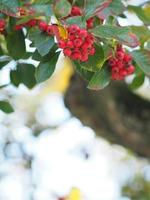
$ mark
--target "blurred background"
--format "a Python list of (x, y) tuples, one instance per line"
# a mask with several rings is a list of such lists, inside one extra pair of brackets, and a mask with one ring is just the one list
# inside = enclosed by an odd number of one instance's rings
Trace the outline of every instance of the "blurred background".
[[(73, 116), (65, 106), (64, 101), (64, 95), (69, 83), (70, 76), (72, 75), (73, 71), (70, 61), (61, 56), (57, 65), (57, 70), (50, 80), (29, 91), (24, 85), (20, 85), (18, 89), (11, 85), (1, 89), (1, 98), (8, 98), (16, 111), (9, 115), (0, 111), (0, 200), (150, 200), (150, 167), (149, 158), (138, 157), (133, 152), (118, 145), (112, 144), (100, 137), (96, 136), (95, 132), (89, 127), (83, 125), (81, 121)], [(11, 63), (2, 70), (1, 69), (0, 80), (1, 85), (9, 84), (9, 72), (14, 63)], [(140, 25), (141, 21), (130, 13), (127, 19), (120, 19), (120, 24), (125, 25), (129, 24), (136, 25)], [(149, 99), (150, 95), (150, 86), (147, 80), (145, 85), (136, 92)], [(134, 5), (138, 5), (142, 0), (133, 0), (127, 2)]]

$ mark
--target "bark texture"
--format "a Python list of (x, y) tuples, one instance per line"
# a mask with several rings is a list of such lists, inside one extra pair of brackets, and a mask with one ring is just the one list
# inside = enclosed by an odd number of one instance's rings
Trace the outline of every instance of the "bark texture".
[(86, 82), (78, 75), (74, 75), (71, 79), (69, 87), (65, 95), (65, 103), (73, 115), (80, 119), (82, 123), (91, 127), (95, 131), (97, 135), (103, 137), (112, 143), (118, 144), (128, 148), (134, 152), (138, 155), (143, 157), (150, 158), (150, 102), (147, 101), (136, 95), (129, 90), (126, 85), (119, 83), (114, 83), (109, 86), (103, 90), (97, 92), (86, 89)]

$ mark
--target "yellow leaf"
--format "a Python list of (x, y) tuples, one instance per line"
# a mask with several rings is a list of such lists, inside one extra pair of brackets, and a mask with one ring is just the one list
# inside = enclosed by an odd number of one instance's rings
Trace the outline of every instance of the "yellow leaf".
[(62, 25), (58, 25), (59, 32), (60, 38), (64, 39), (65, 41), (68, 37), (68, 33), (67, 29), (63, 26)]

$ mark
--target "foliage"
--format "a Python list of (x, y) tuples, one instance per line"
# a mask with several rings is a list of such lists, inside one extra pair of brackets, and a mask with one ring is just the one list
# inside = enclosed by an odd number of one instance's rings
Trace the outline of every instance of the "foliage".
[(150, 198), (150, 184), (149, 180), (146, 180), (142, 175), (139, 175), (135, 176), (133, 180), (132, 180), (126, 185), (122, 188), (122, 192), (124, 196), (128, 197), (132, 200), (149, 200)]
[[(122, 47), (124, 52), (125, 52), (132, 56), (132, 63), (135, 67), (135, 71), (133, 81), (130, 85), (130, 89), (136, 89), (144, 83), (145, 76), (150, 77), (150, 31), (148, 27), (150, 24), (150, 3), (145, 3), (139, 6), (125, 5), (121, 0), (104, 0), (106, 1), (98, 0), (91, 1), (89, 0), (84, 1), (75, 0), (24, 0), (26, 1), (18, 0), (0, 0), (0, 69), (4, 69), (6, 64), (13, 60), (16, 64), (15, 68), (10, 70), (10, 83), (17, 87), (21, 84), (25, 84), (28, 88), (32, 88), (36, 85), (50, 78), (53, 73), (61, 51), (72, 60), (75, 70), (79, 72), (88, 82), (88, 88), (97, 90), (103, 88), (109, 84), (113, 78), (111, 75), (112, 69), (109, 64), (109, 59), (115, 56), (118, 45)], [(68, 46), (69, 29), (72, 24), (78, 25), (80, 29), (78, 30), (82, 40), (84, 40), (84, 48), (76, 43), (73, 49), (74, 56), (66, 48), (73, 48)], [(126, 11), (134, 13), (142, 21), (143, 25), (139, 26), (130, 26), (120, 27), (119, 18), (127, 18)], [(87, 36), (81, 36), (80, 32), (84, 30), (93, 36), (94, 46), (89, 48)], [(34, 52), (29, 52), (26, 46), (26, 40), (30, 40), (31, 42), (30, 46), (35, 48)], [(38, 67), (28, 63), (29, 58), (39, 62)], [(59, 48), (59, 42), (64, 41), (66, 46)], [(127, 75), (124, 71), (121, 79), (123, 80)], [(126, 69), (130, 63), (126, 63)], [(114, 64), (119, 68), (120, 64)], [(0, 109), (5, 110), (1, 105)], [(92, 50), (91, 54), (88, 52)]]

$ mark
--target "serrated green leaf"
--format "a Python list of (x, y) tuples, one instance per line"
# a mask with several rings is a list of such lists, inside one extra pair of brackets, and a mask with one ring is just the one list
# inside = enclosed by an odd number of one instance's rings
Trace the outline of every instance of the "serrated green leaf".
[(2, 110), (4, 112), (8, 114), (14, 112), (14, 109), (13, 108), (8, 101), (0, 101), (0, 110)]
[(134, 50), (136, 51), (132, 51), (131, 54), (133, 57), (133, 58), (137, 64), (146, 75), (150, 76), (150, 51), (146, 50)]
[(36, 83), (35, 76), (34, 77), (35, 73), (35, 67), (31, 64), (23, 63), (19, 63), (21, 64), (18, 64), (16, 69), (11, 71), (10, 73), (10, 77), (12, 84), (18, 87), (19, 85), (19, 84), (23, 83), (25, 85), (30, 89), (34, 87)]
[(53, 73), (54, 72), (57, 61), (58, 60), (59, 52), (55, 53), (48, 62), (41, 62), (37, 68), (36, 71), (35, 75), (37, 83), (40, 83), (47, 80)]
[(97, 72), (95, 72), (95, 73), (92, 77), (88, 85), (89, 90), (90, 89), (97, 90), (102, 89), (108, 85), (109, 84), (111, 79), (110, 78), (110, 73), (107, 67), (106, 66), (102, 66), (104, 67)]
[(97, 37), (111, 39), (115, 39), (124, 44), (131, 47), (135, 47), (139, 45), (139, 43), (138, 39), (135, 34), (132, 33), (129, 27), (121, 27), (109, 25), (100, 25), (91, 30), (89, 31), (91, 32)]

